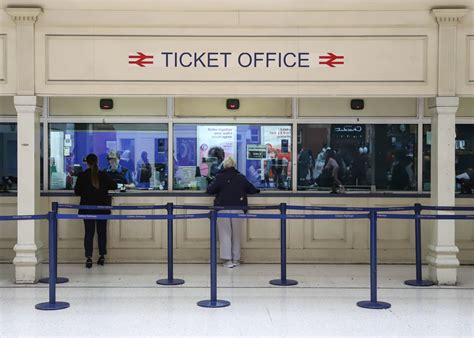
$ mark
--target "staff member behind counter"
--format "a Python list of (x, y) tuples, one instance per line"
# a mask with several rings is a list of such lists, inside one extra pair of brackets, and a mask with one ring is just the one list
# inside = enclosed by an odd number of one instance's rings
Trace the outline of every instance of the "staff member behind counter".
[(117, 185), (120, 189), (130, 188), (134, 188), (135, 186), (129, 170), (119, 164), (119, 158), (115, 151), (110, 151), (107, 156), (107, 158), (109, 165), (106, 171)]

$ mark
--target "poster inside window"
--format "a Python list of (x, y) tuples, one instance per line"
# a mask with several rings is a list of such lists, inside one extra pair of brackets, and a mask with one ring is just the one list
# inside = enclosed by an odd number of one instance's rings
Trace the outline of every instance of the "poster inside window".
[(332, 192), (390, 190), (397, 191), (416, 190), (416, 136), (417, 130), (416, 125), (398, 124), (376, 124), (372, 125), (360, 124), (306, 124), (298, 126), (297, 145), (298, 153), (297, 174), (298, 190), (319, 190)]
[(238, 170), (247, 177), (250, 182), (260, 189), (279, 190), (291, 190), (291, 125), (205, 125), (175, 124), (174, 129), (174, 190), (205, 190), (210, 181), (221, 171), (224, 159), (231, 156), (236, 160)]
[(93, 153), (98, 156), (99, 164), (99, 170), (106, 171), (116, 182), (121, 190), (131, 189), (144, 190), (167, 190), (168, 134), (166, 124), (103, 124), (81, 123), (54, 123), (49, 126), (49, 164), (50, 190), (73, 189), (79, 174), (88, 168), (84, 160), (88, 154)]

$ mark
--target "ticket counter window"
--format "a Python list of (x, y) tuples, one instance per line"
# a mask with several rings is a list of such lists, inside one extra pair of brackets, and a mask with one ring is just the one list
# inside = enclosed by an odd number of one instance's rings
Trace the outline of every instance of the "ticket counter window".
[[(17, 167), (17, 123), (0, 123), (0, 192), (15, 190), (17, 189), (18, 176)], [(41, 130), (40, 135), (40, 189), (43, 189), (43, 152), (42, 141), (43, 139), (42, 126), (40, 126)]]
[(291, 139), (292, 131), (290, 125), (205, 125), (175, 124), (174, 129), (174, 190), (205, 190), (208, 184), (222, 168), (223, 160), (230, 155), (236, 160), (239, 172), (246, 176), (248, 180), (258, 188), (272, 190), (291, 190)]
[(61, 124), (49, 124), (49, 186), (51, 190), (73, 189), (78, 175), (88, 168), (84, 160), (88, 153), (95, 153), (98, 157), (100, 170), (108, 171), (111, 176), (122, 190), (130, 189), (147, 190), (167, 190), (168, 135), (167, 124), (117, 124), (63, 123)]
[[(455, 154), (455, 178), (453, 178), (453, 185), (455, 181), (457, 192), (463, 194), (471, 194), (473, 189), (474, 175), (474, 124), (457, 124), (456, 127)], [(423, 190), (427, 191), (431, 191), (431, 139), (432, 141), (431, 125), (424, 125), (423, 128), (424, 133), (423, 138)]]
[[(308, 124), (298, 126), (298, 153), (297, 174), (298, 190), (308, 190), (337, 191), (334, 189), (335, 175), (346, 191), (365, 191), (388, 190), (397, 191), (416, 190), (416, 139), (417, 126), (402, 124), (378, 124), (374, 125), (354, 124)], [(330, 156), (334, 158), (337, 165), (328, 165)]]

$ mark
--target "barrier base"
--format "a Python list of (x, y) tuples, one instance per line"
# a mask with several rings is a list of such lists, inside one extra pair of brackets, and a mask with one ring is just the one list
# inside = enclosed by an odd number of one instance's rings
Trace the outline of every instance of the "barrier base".
[(204, 300), (197, 302), (197, 305), (201, 307), (210, 308), (219, 308), (226, 307), (230, 305), (230, 302), (225, 300)]
[(432, 281), (428, 280), (407, 280), (403, 283), (410, 286), (418, 286), (422, 287), (433, 286), (434, 284)]
[[(69, 282), (69, 279), (65, 277), (57, 277), (56, 284), (66, 283)], [(49, 277), (45, 277), (38, 280), (39, 283), (43, 283), (48, 284), (49, 282)]]
[(391, 307), (391, 305), (390, 303), (382, 302), (362, 301), (358, 302), (357, 301), (357, 306), (362, 307), (360, 308), (375, 309), (387, 309)]
[(269, 283), (276, 286), (293, 286), (298, 284), (299, 283), (295, 280), (287, 279), (284, 280), (280, 279), (273, 279), (275, 280), (271, 280)]
[(156, 283), (160, 285), (181, 285), (185, 283), (186, 282), (182, 279), (160, 279), (159, 281), (158, 279)]
[(52, 303), (46, 302), (44, 303), (40, 303), (36, 305), (35, 306), (36, 309), (41, 310), (59, 310), (64, 309), (70, 307), (70, 304), (66, 302), (60, 302)]

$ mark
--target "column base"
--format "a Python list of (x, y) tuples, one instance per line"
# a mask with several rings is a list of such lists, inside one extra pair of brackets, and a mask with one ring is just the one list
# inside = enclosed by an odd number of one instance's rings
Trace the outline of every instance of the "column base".
[(41, 277), (41, 257), (38, 245), (33, 244), (29, 245), (24, 245), (17, 244), (14, 248), (16, 255), (12, 263), (15, 265), (15, 282), (18, 284), (29, 284), (36, 283)]
[(429, 279), (439, 285), (455, 285), (457, 281), (457, 269), (460, 264), (457, 258), (458, 248), (455, 246), (435, 246), (430, 244), (428, 246), (429, 252), (427, 258)]

